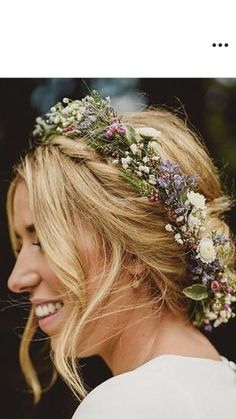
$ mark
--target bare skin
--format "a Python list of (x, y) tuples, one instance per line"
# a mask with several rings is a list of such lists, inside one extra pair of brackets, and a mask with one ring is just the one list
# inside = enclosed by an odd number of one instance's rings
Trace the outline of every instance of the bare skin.
[[(180, 316), (163, 315), (161, 320), (158, 316), (153, 316), (147, 308), (143, 307), (135, 310), (111, 315), (101, 319), (92, 321), (87, 327), (82, 338), (78, 343), (78, 357), (88, 357), (96, 354), (102, 357), (115, 375), (135, 369), (154, 358), (164, 354), (173, 354), (191, 357), (220, 360), (220, 355), (207, 338), (196, 328)], [(40, 248), (36, 231), (27, 231), (25, 227), (34, 223), (33, 216), (29, 208), (28, 191), (26, 185), (22, 180), (17, 186), (14, 198), (13, 209), (13, 217), (14, 227), (19, 237), (19, 253), (16, 263), (8, 281), (9, 289), (17, 293), (27, 292), (34, 308), (38, 305), (50, 302), (55, 303), (64, 291), (62, 285), (51, 268), (45, 255)], [(54, 316), (50, 316), (46, 321), (39, 320), (39, 326), (50, 337), (52, 348), (56, 345), (57, 337), (61, 330), (70, 310), (65, 299), (63, 307)], [(118, 309), (120, 304), (130, 302), (135, 297), (131, 289), (124, 291), (119, 301), (112, 301), (109, 310)], [(89, 233), (82, 243), (87, 260), (93, 262), (96, 249), (93, 248)], [(92, 278), (98, 268), (91, 263), (90, 277)], [(109, 338), (115, 331), (117, 336)]]

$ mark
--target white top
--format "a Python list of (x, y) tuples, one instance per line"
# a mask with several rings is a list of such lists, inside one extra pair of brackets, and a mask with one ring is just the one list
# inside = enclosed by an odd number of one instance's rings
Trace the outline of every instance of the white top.
[(113, 377), (102, 383), (89, 393), (79, 406), (72, 419), (191, 419), (236, 419), (236, 365), (222, 356), (222, 361), (219, 361), (168, 354), (159, 356), (149, 361), (136, 369)]

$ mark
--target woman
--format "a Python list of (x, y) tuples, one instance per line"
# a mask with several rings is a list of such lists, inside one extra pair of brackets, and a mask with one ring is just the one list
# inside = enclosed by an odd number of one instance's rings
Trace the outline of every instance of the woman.
[[(122, 120), (115, 113), (108, 98), (102, 99), (96, 91), (80, 101), (64, 100), (53, 107), (45, 117), (37, 119), (33, 134), (34, 141), (31, 148), (15, 169), (15, 177), (9, 189), (7, 206), (11, 239), (17, 260), (9, 280), (9, 287), (14, 293), (28, 292), (32, 308), (21, 343), (20, 360), (27, 382), (33, 390), (36, 402), (40, 397), (41, 389), (28, 354), (29, 343), (38, 325), (50, 338), (54, 361), (57, 370), (82, 402), (76, 412), (74, 418), (195, 418), (234, 418), (236, 409), (236, 389), (234, 365), (222, 356), (197, 327), (204, 326), (208, 331), (234, 317), (233, 304), (236, 299), (236, 277), (233, 269), (233, 245), (228, 227), (222, 218), (222, 213), (230, 207), (230, 198), (223, 195), (218, 174), (204, 146), (183, 121), (173, 114), (162, 110), (152, 110), (126, 115)], [(100, 354), (115, 375), (88, 394), (76, 365), (76, 359)]]

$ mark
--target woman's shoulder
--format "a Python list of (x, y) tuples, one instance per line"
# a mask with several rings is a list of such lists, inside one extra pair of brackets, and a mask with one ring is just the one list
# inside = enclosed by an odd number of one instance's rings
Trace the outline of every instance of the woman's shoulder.
[(141, 370), (138, 369), (133, 371), (124, 373), (113, 377), (104, 382), (91, 391), (81, 403), (74, 415), (73, 419), (111, 419), (131, 418), (140, 419), (154, 419), (162, 418), (171, 419), (174, 414), (176, 418), (190, 417), (194, 418), (193, 410), (194, 406), (194, 402), (191, 398), (177, 382), (161, 374), (155, 375), (155, 378)]

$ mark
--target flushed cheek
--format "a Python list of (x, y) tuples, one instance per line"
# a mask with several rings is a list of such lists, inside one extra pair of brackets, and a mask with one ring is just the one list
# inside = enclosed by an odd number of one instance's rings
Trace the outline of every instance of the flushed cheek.
[(43, 276), (43, 278), (45, 278), (44, 282), (46, 283), (49, 288), (57, 293), (59, 292), (59, 293), (63, 292), (63, 285), (56, 275), (54, 273), (49, 267), (48, 269), (44, 269)]

